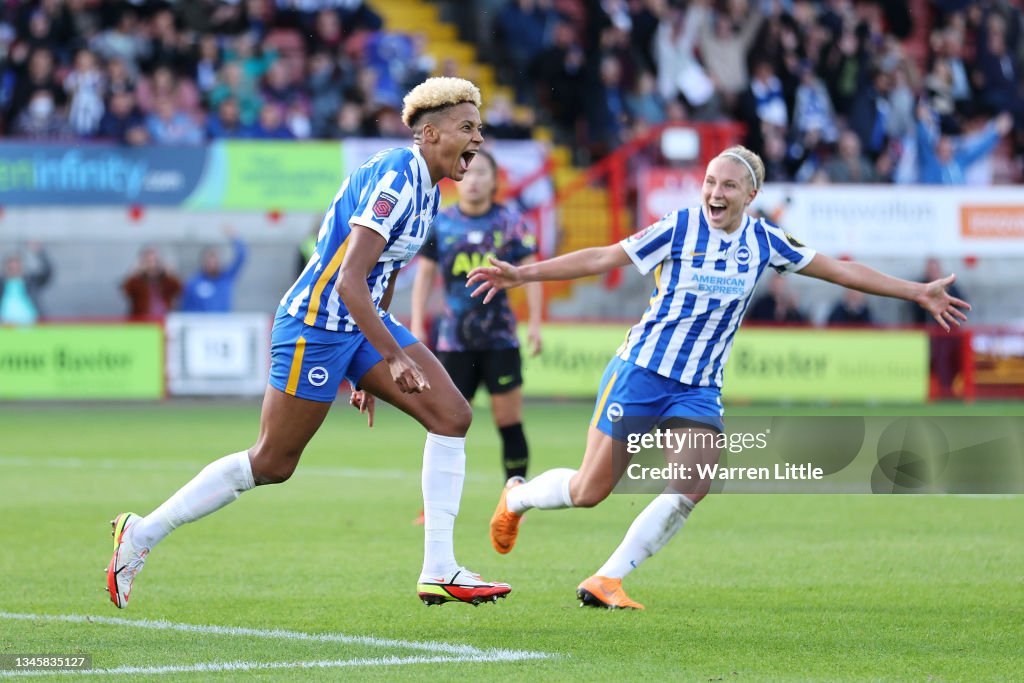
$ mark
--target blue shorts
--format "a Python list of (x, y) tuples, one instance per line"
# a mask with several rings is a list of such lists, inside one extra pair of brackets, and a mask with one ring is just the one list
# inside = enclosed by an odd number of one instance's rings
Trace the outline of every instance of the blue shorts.
[(716, 387), (702, 387), (687, 385), (660, 375), (655, 372), (615, 357), (609, 363), (602, 378), (596, 406), (591, 425), (616, 440), (626, 441), (630, 434), (645, 434), (669, 418), (679, 418), (711, 427), (724, 433), (723, 412), (720, 389)]
[[(322, 402), (334, 402), (343, 378), (355, 386), (372, 367), (382, 360), (381, 354), (375, 349), (361, 332), (332, 331), (310, 326), (279, 308), (274, 321), (271, 340), (271, 365), (269, 382), (271, 386), (285, 393), (305, 399)], [(402, 349), (419, 341), (389, 313), (382, 320)]]

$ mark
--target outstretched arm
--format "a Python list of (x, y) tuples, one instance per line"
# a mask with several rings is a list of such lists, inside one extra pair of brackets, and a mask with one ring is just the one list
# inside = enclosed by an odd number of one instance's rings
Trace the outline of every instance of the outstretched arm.
[(917, 283), (887, 275), (860, 263), (837, 260), (819, 253), (798, 273), (871, 294), (903, 299), (916, 303), (931, 314), (947, 332), (952, 324), (958, 326), (967, 316), (959, 309), (972, 310), (968, 303), (947, 293), (945, 289), (955, 281), (955, 274), (929, 283)]
[(527, 282), (554, 280), (567, 280), (605, 273), (613, 269), (631, 263), (629, 256), (618, 243), (603, 247), (594, 247), (576, 251), (548, 260), (528, 264), (517, 267), (504, 261), (491, 257), (492, 266), (477, 268), (470, 272), (466, 286), (478, 285), (471, 295), (475, 296), (485, 294), (484, 303), (489, 302), (498, 291), (519, 286)]

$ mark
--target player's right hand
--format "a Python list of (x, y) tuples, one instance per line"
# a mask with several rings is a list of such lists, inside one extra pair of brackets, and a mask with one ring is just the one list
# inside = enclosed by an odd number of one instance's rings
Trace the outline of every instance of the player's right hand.
[(403, 393), (419, 393), (428, 390), (430, 386), (421, 367), (401, 349), (395, 357), (387, 361), (392, 378)]
[(468, 275), (466, 285), (468, 287), (479, 283), (479, 285), (470, 295), (474, 297), (485, 294), (483, 302), (488, 303), (500, 290), (512, 288), (524, 284), (523, 279), (518, 268), (510, 263), (501, 260), (489, 255), (489, 260), (493, 265), (489, 267), (483, 266), (473, 269)]

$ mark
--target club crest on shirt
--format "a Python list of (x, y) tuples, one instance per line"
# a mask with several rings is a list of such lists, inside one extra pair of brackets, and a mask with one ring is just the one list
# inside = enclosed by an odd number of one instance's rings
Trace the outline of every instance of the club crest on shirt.
[(397, 204), (398, 200), (396, 196), (386, 191), (382, 191), (373, 202), (372, 208), (374, 216), (380, 220), (389, 216)]
[(751, 250), (746, 245), (742, 245), (734, 252), (734, 258), (739, 265), (748, 265), (752, 257)]

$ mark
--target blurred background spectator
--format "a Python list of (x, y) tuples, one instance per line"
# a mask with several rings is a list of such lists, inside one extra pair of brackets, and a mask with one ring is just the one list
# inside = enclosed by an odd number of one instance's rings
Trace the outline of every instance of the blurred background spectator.
[(43, 316), (39, 298), (41, 290), (49, 283), (53, 272), (50, 260), (41, 244), (33, 241), (27, 248), (28, 263), (19, 253), (9, 254), (4, 260), (3, 271), (0, 277), (0, 324), (19, 325), (32, 325)]
[(858, 290), (844, 289), (841, 299), (836, 303), (829, 313), (826, 324), (833, 325), (871, 325), (873, 321), (872, 313), (867, 303), (867, 296)]
[(185, 286), (180, 309), (184, 312), (229, 312), (233, 310), (233, 296), (234, 286), (240, 272), (245, 263), (247, 252), (246, 245), (238, 236), (236, 231), (230, 227), (224, 227), (224, 233), (231, 242), (233, 253), (232, 260), (225, 269), (222, 264), (219, 248), (215, 246), (208, 246), (203, 249), (200, 256), (200, 268), (188, 281)]
[(756, 297), (751, 304), (745, 319), (750, 321), (780, 323), (807, 323), (807, 316), (800, 310), (796, 296), (789, 288), (783, 276), (774, 274), (769, 277), (767, 284), (767, 292)]
[(128, 301), (128, 318), (137, 320), (160, 319), (172, 310), (182, 290), (181, 282), (176, 275), (167, 268), (160, 254), (155, 247), (147, 246), (141, 250), (136, 267), (122, 283), (121, 288)]

